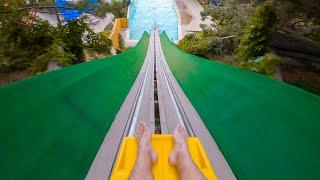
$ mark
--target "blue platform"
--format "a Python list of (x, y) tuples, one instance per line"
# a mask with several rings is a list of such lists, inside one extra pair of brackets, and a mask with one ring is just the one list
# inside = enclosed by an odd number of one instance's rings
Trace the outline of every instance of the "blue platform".
[[(92, 13), (93, 9), (92, 8), (93, 6), (98, 5), (98, 4), (97, 0), (89, 0), (89, 6), (78, 10), (73, 10), (62, 8), (58, 8), (59, 12), (63, 15), (64, 19), (64, 21), (68, 21), (76, 19), (80, 17), (82, 13), (88, 12), (86, 13)], [(66, 4), (70, 2), (66, 0), (55, 0), (55, 2), (56, 6), (61, 7), (66, 5)]]

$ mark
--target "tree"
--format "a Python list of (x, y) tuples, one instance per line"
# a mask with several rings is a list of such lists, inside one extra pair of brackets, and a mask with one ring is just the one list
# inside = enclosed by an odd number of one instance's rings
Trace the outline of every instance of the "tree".
[(182, 49), (190, 53), (202, 56), (209, 56), (213, 54), (224, 55), (233, 55), (238, 45), (240, 37), (242, 33), (242, 29), (250, 18), (253, 8), (251, 4), (239, 4), (239, 2), (234, 0), (230, 0), (225, 2), (225, 6), (219, 7), (205, 8), (203, 12), (201, 12), (202, 18), (203, 20), (207, 18), (211, 19), (212, 23), (211, 26), (202, 26), (202, 32), (196, 33), (190, 36), (186, 36), (179, 44)]
[(0, 59), (0, 71), (5, 72), (19, 70), (28, 68), (32, 62), (38, 55), (42, 54), (45, 49), (52, 43), (53, 39), (53, 28), (46, 21), (42, 21), (38, 19), (34, 19), (32, 24), (25, 23), (26, 16), (20, 16), (18, 15), (14, 17), (6, 17), (2, 16), (1, 20), (0, 31), (0, 37), (1, 45), (0, 49), (2, 49), (1, 53), (1, 57), (6, 57)]
[(239, 45), (237, 55), (240, 60), (246, 61), (254, 59), (258, 56), (263, 56), (267, 49), (267, 45), (269, 41), (271, 36), (271, 32), (277, 20), (276, 10), (273, 4), (269, 3), (264, 3), (257, 8), (251, 19), (246, 26)]
[(249, 19), (250, 19), (252, 12), (254, 8), (251, 4), (240, 4), (235, 1), (227, 1), (225, 6), (223, 7), (206, 8), (203, 12), (201, 12), (202, 19), (209, 18), (213, 22), (212, 27), (212, 28), (216, 29), (216, 33), (215, 34), (220, 37), (229, 36), (240, 36), (242, 32), (241, 30)]
[(108, 12), (112, 13), (116, 18), (119, 18), (126, 17), (127, 13), (127, 7), (125, 3), (121, 2), (115, 2), (111, 4), (104, 2), (104, 0), (100, 0), (99, 2), (99, 6), (95, 6), (94, 9), (95, 14), (100, 17), (105, 17)]
[[(51, 0), (38, 2), (30, 0), (29, 4), (26, 4), (24, 0), (14, 0), (10, 1), (4, 0), (0, 0), (0, 72), (8, 72), (31, 69), (33, 72), (37, 72), (41, 70), (45, 70), (45, 65), (50, 58), (50, 56), (55, 59), (64, 59), (63, 61), (57, 60), (62, 66), (66, 64), (61, 62), (68, 62), (67, 64), (77, 64), (85, 61), (84, 49), (88, 47), (90, 51), (104, 52), (106, 55), (110, 48), (107, 39), (104, 38), (99, 34), (94, 33), (85, 23), (83, 18), (71, 21), (64, 25), (59, 24), (58, 27), (52, 27), (49, 23), (31, 15), (30, 10), (34, 8), (48, 11), (54, 7)], [(90, 44), (84, 43), (84, 39), (90, 40)], [(50, 52), (56, 52), (58, 56), (53, 56), (55, 53)]]
[(110, 54), (110, 49), (112, 44), (111, 40), (108, 39), (108, 37), (106, 37), (104, 33), (95, 33), (91, 30), (89, 29), (87, 33), (84, 38), (85, 46), (85, 47), (88, 51), (92, 53), (93, 52), (102, 53), (108, 55), (106, 54)]
[(72, 64), (76, 64), (79, 63), (84, 62), (85, 58), (84, 53), (84, 45), (82, 39), (82, 37), (88, 27), (85, 23), (83, 18), (79, 19), (78, 19), (70, 21), (66, 24), (59, 27), (58, 28), (58, 38), (62, 39), (64, 43), (64, 47), (68, 53), (69, 52), (75, 55), (75, 58)]

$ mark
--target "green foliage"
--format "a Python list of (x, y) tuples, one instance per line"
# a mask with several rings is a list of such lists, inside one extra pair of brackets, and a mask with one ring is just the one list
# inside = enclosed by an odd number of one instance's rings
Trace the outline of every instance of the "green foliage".
[(312, 29), (307, 35), (307, 38), (314, 41), (320, 42), (320, 28), (316, 29)]
[(247, 69), (264, 74), (271, 76), (273, 76), (274, 73), (277, 66), (282, 62), (282, 58), (276, 55), (271, 53), (267, 53), (265, 56), (258, 58), (255, 60), (243, 61), (241, 64), (242, 67), (246, 69)]
[(114, 24), (112, 23), (110, 23), (105, 27), (103, 32), (101, 32), (102, 36), (103, 36), (108, 39), (110, 34), (111, 34), (113, 27)]
[(6, 72), (13, 71), (28, 68), (32, 64), (32, 60), (36, 58), (38, 55), (42, 54), (45, 49), (52, 43), (53, 39), (53, 34), (54, 30), (46, 21), (42, 21), (36, 18), (33, 25), (27, 25), (23, 23), (18, 19), (8, 21), (4, 20), (0, 27), (0, 40), (1, 44), (0, 49), (1, 57), (6, 57), (0, 59), (0, 72)]
[(275, 24), (277, 20), (277, 15), (275, 9), (273, 5), (269, 3), (266, 3), (259, 6), (256, 11), (253, 15), (251, 20), (247, 24), (241, 39), (237, 54), (239, 60), (246, 61), (250, 60), (262, 55), (266, 52), (268, 42), (270, 38), (270, 33)]
[(211, 29), (206, 27), (203, 27), (203, 31), (198, 33), (193, 33), (186, 36), (181, 40), (179, 42), (178, 46), (183, 50), (189, 53), (200, 56), (205, 57), (207, 57), (213, 54), (223, 55), (232, 54), (233, 54), (234, 51), (238, 44), (238, 36), (231, 36), (221, 37), (217, 36), (217, 33)]
[(62, 41), (58, 40), (55, 40), (52, 45), (49, 46), (44, 53), (37, 57), (33, 64), (32, 65), (31, 69), (32, 73), (36, 73), (41, 72), (46, 70), (47, 66), (50, 61), (55, 62), (60, 66), (65, 66), (70, 65), (75, 58), (73, 54), (69, 53), (64, 50)]
[(127, 9), (128, 9), (125, 3), (119, 2), (115, 2), (111, 4), (107, 3), (106, 3), (102, 0), (99, 2), (99, 6), (97, 6), (94, 10), (96, 15), (100, 17), (105, 17), (106, 13), (111, 13), (117, 18), (119, 18), (126, 17), (127, 13)]
[[(0, 0), (0, 72), (11, 72), (19, 70), (31, 70), (33, 73), (45, 70), (48, 62), (53, 61), (58, 62), (59, 65), (64, 66), (70, 64), (77, 64), (85, 61), (84, 50), (87, 47), (89, 51), (108, 54), (110, 47), (110, 43), (105, 34), (97, 34), (89, 29), (83, 18), (77, 20), (71, 21), (64, 25), (60, 25), (56, 27), (51, 26), (48, 22), (31, 16), (27, 11), (18, 9), (39, 4), (34, 1), (30, 4), (26, 5), (24, 0), (4, 1)], [(40, 1), (40, 5), (46, 5), (47, 2)], [(87, 40), (86, 44), (83, 40)]]
[(278, 2), (279, 4), (279, 10), (282, 10), (282, 12), (288, 14), (285, 16), (289, 18), (286, 20), (290, 20), (293, 17), (304, 15), (305, 16), (309, 19), (316, 19), (319, 23), (320, 19), (320, 1), (318, 0), (279, 0), (275, 2)]
[(178, 46), (178, 47), (187, 52), (192, 54), (204, 57), (209, 51), (209, 45), (213, 43), (213, 38), (201, 38), (201, 35), (199, 34), (193, 33), (187, 35), (181, 40), (179, 41)]
[(107, 34), (103, 33), (96, 33), (91, 30), (84, 21), (84, 19), (76, 19), (78, 20), (69, 21), (66, 25), (62, 25), (59, 29), (58, 37), (64, 41), (64, 47), (68, 53), (69, 52), (77, 57), (73, 60), (72, 64), (75, 64), (80, 63), (85, 61), (85, 58), (84, 49), (88, 50), (91, 53), (101, 53), (106, 54), (106, 55), (110, 53), (111, 43), (112, 42), (108, 39)]
[(95, 4), (90, 2), (90, 0), (79, 0), (81, 1), (77, 1), (77, 3), (73, 3), (71, 0), (67, 5), (68, 6), (73, 7), (77, 9), (90, 8), (95, 8), (98, 6)]
[(119, 49), (123, 50), (124, 49), (125, 49), (124, 41), (121, 35), (119, 36), (118, 37), (119, 45)]
[[(184, 45), (180, 45), (183, 49), (191, 53), (202, 54), (199, 50), (206, 50), (207, 55), (216, 54), (225, 56), (234, 54), (236, 51), (240, 60), (245, 60), (254, 59), (258, 56), (262, 56), (267, 51), (267, 47), (271, 31), (278, 30), (298, 36), (302, 36), (312, 40), (319, 41), (320, 33), (317, 29), (312, 28), (319, 26), (320, 20), (319, 16), (320, 6), (320, 1), (316, 0), (259, 0), (224, 0), (224, 7), (207, 7), (201, 14), (203, 19), (209, 18), (212, 22), (212, 27), (206, 27), (202, 30), (204, 31), (209, 28), (213, 30), (213, 35), (202, 36), (197, 33), (197, 38), (196, 42), (200, 44), (198, 46), (194, 41), (190, 41), (191, 47)], [(205, 46), (200, 45), (202, 40), (207, 42), (208, 39), (213, 40)], [(186, 38), (184, 44), (188, 44)], [(241, 43), (239, 46), (240, 40), (239, 40), (241, 36)], [(306, 31), (311, 33), (305, 34)], [(254, 14), (251, 13), (255, 10)]]
[(241, 35), (241, 30), (250, 18), (253, 7), (251, 5), (247, 4), (239, 4), (235, 2), (229, 2), (228, 5), (229, 6), (208, 8), (201, 12), (202, 18), (202, 19), (209, 18), (213, 23), (214, 21), (213, 26), (216, 30), (215, 35), (221, 37), (233, 35)]
[(114, 23), (109, 23), (104, 29), (104, 31), (112, 31), (114, 25), (112, 24)]
[(124, 3), (120, 2), (116, 2), (111, 5), (109, 5), (108, 10), (108, 12), (111, 12), (116, 18), (120, 18), (128, 16), (127, 15), (127, 9), (128, 9), (126, 5)]
[(95, 15), (101, 18), (104, 18), (105, 17), (107, 12), (108, 12), (108, 8), (109, 4), (105, 3), (105, 1), (103, 0), (99, 0), (99, 6), (96, 6), (94, 9)]
[(66, 51), (72, 53), (70, 54), (74, 54), (76, 58), (72, 63), (73, 64), (84, 62), (85, 58), (84, 51), (84, 45), (82, 40), (82, 36), (88, 28), (86, 23), (85, 25), (84, 19), (78, 19), (76, 20), (70, 21), (65, 25), (60, 26), (58, 30), (58, 38), (63, 40)]
[(85, 48), (90, 52), (94, 52), (106, 54), (110, 54), (110, 49), (112, 44), (111, 40), (109, 40), (107, 35), (103, 32), (98, 34), (93, 32), (94, 31), (89, 30), (84, 39), (85, 43)]
[(211, 27), (206, 26), (202, 25), (202, 32), (197, 33), (192, 35), (188, 35), (179, 42), (179, 47), (184, 50), (192, 54), (201, 56), (206, 57), (216, 54), (221, 55), (233, 55), (239, 43), (239, 37), (242, 33), (241, 30), (249, 18), (252, 10), (252, 6), (247, 4), (239, 4), (239, 2), (230, 0), (226, 2), (226, 7), (218, 7), (206, 8), (201, 14), (203, 20), (209, 18), (213, 22)]
[(211, 44), (210, 51), (211, 54), (226, 55), (233, 55), (235, 50), (237, 47), (239, 43), (239, 37), (235, 35), (230, 35), (232, 36), (220, 37), (216, 38), (214, 42)]

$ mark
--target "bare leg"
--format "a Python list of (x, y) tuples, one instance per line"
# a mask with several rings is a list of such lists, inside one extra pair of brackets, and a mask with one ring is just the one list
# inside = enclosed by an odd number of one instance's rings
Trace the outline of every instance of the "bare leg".
[(201, 180), (206, 178), (203, 175), (194, 163), (191, 157), (188, 149), (187, 140), (187, 133), (185, 128), (180, 124), (178, 125), (177, 125), (173, 133), (173, 136), (175, 143), (174, 149), (170, 155), (169, 160), (170, 164), (171, 164), (177, 167), (179, 173), (180, 179), (185, 180)]
[(138, 146), (138, 155), (133, 169), (129, 177), (129, 180), (151, 180), (153, 179), (152, 170), (152, 166), (157, 160), (157, 155), (153, 149), (152, 148), (150, 141), (151, 137), (151, 133), (150, 130), (146, 124), (147, 123), (141, 122), (137, 130), (136, 135)]

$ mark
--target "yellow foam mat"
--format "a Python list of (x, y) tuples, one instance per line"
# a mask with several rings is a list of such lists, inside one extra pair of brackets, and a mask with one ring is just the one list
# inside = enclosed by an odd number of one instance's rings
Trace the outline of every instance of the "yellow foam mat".
[[(155, 180), (174, 180), (179, 179), (178, 173), (176, 167), (169, 164), (168, 159), (171, 152), (174, 146), (174, 141), (172, 135), (152, 135), (151, 143), (154, 149), (158, 155), (158, 161), (153, 166), (152, 170)], [(125, 137), (122, 142), (112, 174), (111, 180), (124, 180), (128, 178), (133, 167), (137, 156), (137, 143), (135, 137)], [(217, 179), (217, 178), (204, 150), (200, 141), (197, 137), (189, 137), (188, 140), (189, 151), (193, 160), (201, 172), (205, 175), (207, 179), (213, 180)]]

